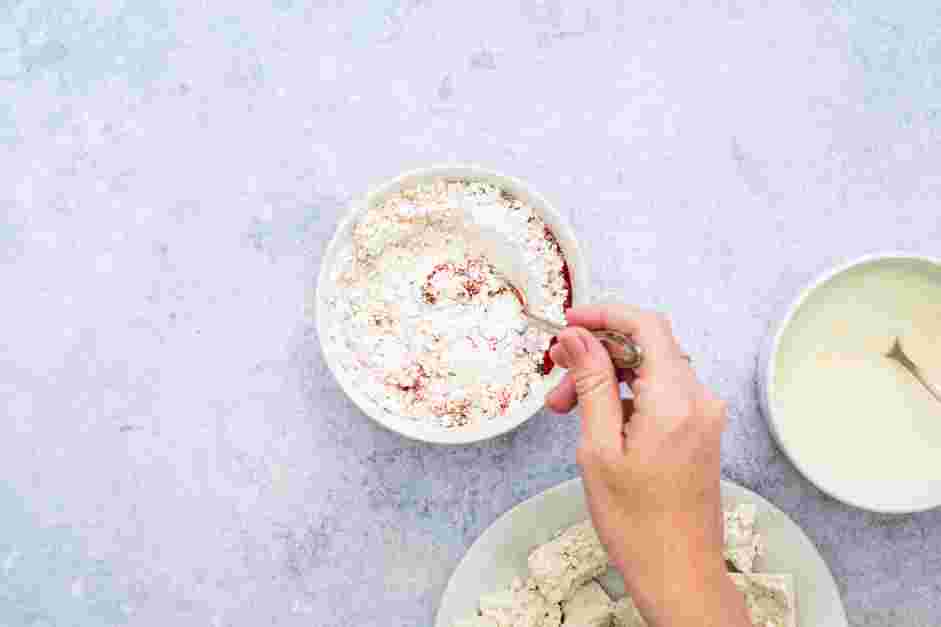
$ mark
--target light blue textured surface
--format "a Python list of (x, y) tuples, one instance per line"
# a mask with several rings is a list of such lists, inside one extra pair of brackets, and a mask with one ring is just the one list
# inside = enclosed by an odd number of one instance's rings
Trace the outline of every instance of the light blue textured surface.
[(321, 250), (350, 196), (404, 169), (450, 160), (475, 162), (524, 177), (564, 208), (590, 254), (596, 283), (639, 303), (668, 309), (703, 378), (732, 403), (723, 472), (789, 511), (819, 545), (841, 585), (853, 625), (910, 627), (935, 625), (941, 613), (941, 512), (892, 519), (851, 510), (826, 498), (799, 477), (770, 441), (755, 399), (755, 353), (776, 311), (816, 272), (845, 258), (880, 249), (941, 252), (941, 14), (933, 2), (665, 2), (526, 0), (520, 2), (352, 1), (197, 2), (180, 0), (0, 0), (0, 408), (0, 625), (89, 626), (112, 625), (361, 627), (429, 624), (448, 574), (471, 541), (505, 508), (574, 475), (575, 419), (542, 415), (511, 435), (476, 447), (436, 448), (408, 442), (375, 427), (342, 396), (321, 359), (309, 307)]

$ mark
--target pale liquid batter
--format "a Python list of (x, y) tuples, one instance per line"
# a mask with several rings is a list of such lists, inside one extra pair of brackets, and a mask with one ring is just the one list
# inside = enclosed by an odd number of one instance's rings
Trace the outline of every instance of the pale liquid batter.
[(899, 260), (859, 266), (832, 279), (808, 298), (783, 334), (776, 364), (774, 398), (780, 439), (809, 474), (817, 478), (822, 487), (840, 498), (864, 493), (868, 501), (902, 509), (935, 499), (941, 487), (941, 405), (900, 365), (884, 357), (896, 335), (902, 339), (903, 348), (933, 383), (941, 387), (941, 271), (926, 262)]

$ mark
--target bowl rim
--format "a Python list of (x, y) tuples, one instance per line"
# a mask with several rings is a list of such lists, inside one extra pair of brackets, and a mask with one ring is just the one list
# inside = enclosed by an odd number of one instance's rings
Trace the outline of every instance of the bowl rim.
[[(498, 180), (510, 187), (524, 191), (530, 204), (552, 221), (554, 234), (564, 247), (573, 286), (573, 305), (590, 303), (592, 291), (588, 263), (574, 230), (568, 220), (544, 195), (522, 179), (485, 167), (468, 163), (442, 163), (405, 171), (376, 185), (370, 185), (365, 194), (355, 197), (338, 223), (330, 240), (322, 253), (315, 294), (315, 308), (316, 326), (321, 353), (332, 375), (346, 395), (361, 411), (379, 425), (412, 440), (433, 444), (464, 445), (490, 440), (516, 429), (544, 409), (544, 398), (537, 405), (533, 400), (518, 407), (516, 411), (504, 417), (477, 425), (470, 429), (447, 429), (432, 427), (387, 413), (361, 395), (338, 369), (327, 350), (325, 341), (323, 288), (330, 280), (329, 276), (333, 268), (330, 262), (343, 242), (340, 236), (349, 229), (353, 220), (375, 199), (381, 197), (409, 180), (449, 176)], [(557, 384), (562, 375), (558, 367), (551, 376)]]
[(829, 486), (811, 473), (798, 455), (784, 443), (779, 431), (780, 412), (775, 408), (775, 374), (782, 337), (797, 314), (813, 293), (834, 278), (856, 268), (886, 261), (905, 261), (925, 263), (936, 267), (941, 277), (941, 257), (902, 251), (884, 251), (865, 254), (837, 265), (817, 275), (789, 304), (784, 315), (768, 338), (762, 360), (764, 371), (759, 380), (763, 388), (760, 399), (766, 421), (779, 448), (803, 476), (825, 494), (847, 505), (880, 514), (913, 514), (932, 510), (941, 506), (941, 490), (932, 504), (916, 507), (895, 507), (866, 502), (840, 489)]

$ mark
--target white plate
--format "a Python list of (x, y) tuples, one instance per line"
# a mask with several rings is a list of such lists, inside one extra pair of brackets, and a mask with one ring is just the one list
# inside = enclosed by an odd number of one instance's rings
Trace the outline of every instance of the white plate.
[[(581, 480), (575, 479), (548, 490), (522, 503), (499, 518), (476, 540), (452, 575), (442, 599), (435, 623), (436, 627), (451, 627), (456, 620), (469, 617), (475, 613), (479, 597), (509, 584), (514, 577), (527, 577), (527, 555), (536, 546), (549, 540), (559, 531), (588, 517)], [(722, 481), (722, 498), (726, 506), (744, 503), (756, 503), (759, 513), (758, 528), (766, 540), (768, 554), (758, 562), (758, 572), (794, 574), (800, 627), (847, 627), (848, 623), (837, 586), (826, 564), (811, 541), (790, 518), (766, 500), (745, 488)]]

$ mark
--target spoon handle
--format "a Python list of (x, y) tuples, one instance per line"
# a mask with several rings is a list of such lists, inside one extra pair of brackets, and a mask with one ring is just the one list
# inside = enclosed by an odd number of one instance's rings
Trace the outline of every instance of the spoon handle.
[[(604, 344), (610, 355), (615, 366), (621, 369), (637, 369), (643, 362), (643, 350), (628, 335), (610, 330), (589, 331)], [(567, 327), (551, 321), (526, 311), (527, 317), (544, 331), (557, 335)]]
[(909, 360), (911, 367), (905, 366), (909, 371), (926, 389), (937, 401), (941, 402), (941, 391), (930, 381), (924, 376), (920, 368)]
[(896, 361), (914, 377), (937, 401), (941, 402), (941, 390), (925, 377), (920, 367), (908, 357), (902, 348), (900, 342), (897, 338), (887, 356)]

